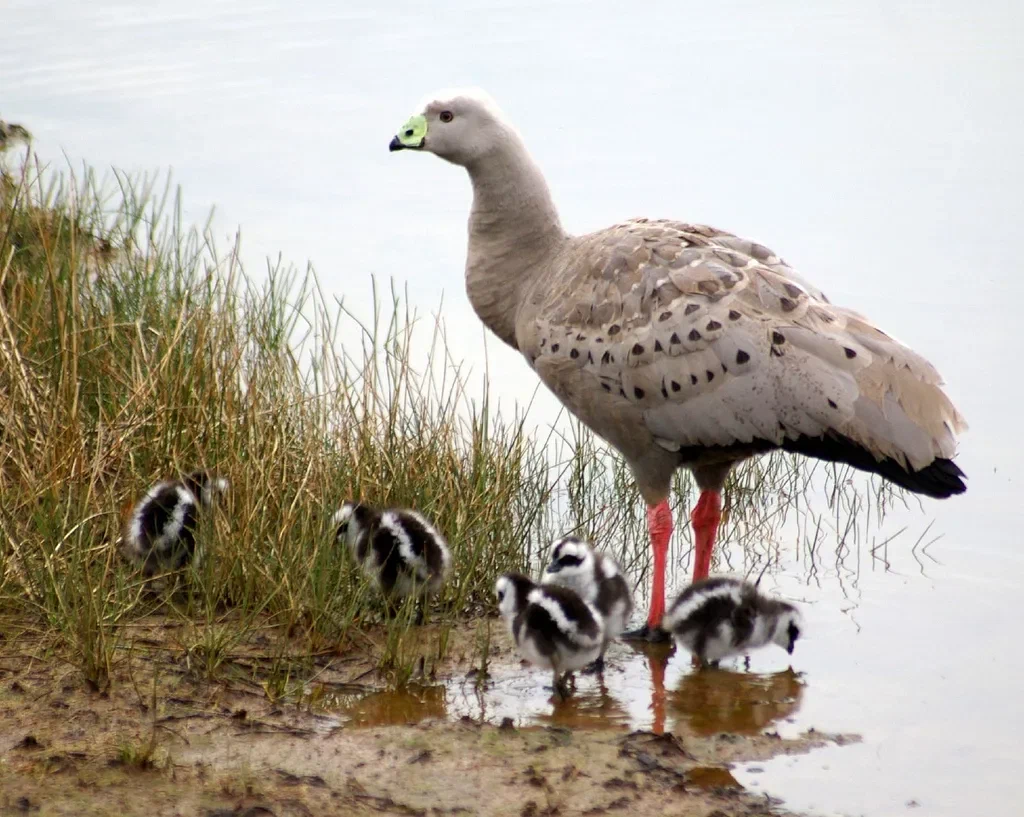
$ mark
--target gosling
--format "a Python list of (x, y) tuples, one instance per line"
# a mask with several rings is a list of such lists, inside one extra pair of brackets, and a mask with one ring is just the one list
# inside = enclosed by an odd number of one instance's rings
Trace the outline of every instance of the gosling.
[(573, 671), (584, 668), (599, 657), (604, 643), (604, 622), (599, 612), (571, 589), (556, 585), (539, 585), (520, 573), (506, 573), (498, 578), (495, 588), (500, 613), (508, 625), (520, 654), (530, 663), (552, 671), (554, 691), (563, 701), (570, 696), (568, 680)]
[(179, 479), (158, 482), (150, 488), (144, 497), (134, 506), (122, 535), (121, 552), (126, 558), (142, 567), (144, 575), (148, 578), (160, 572), (182, 569), (191, 563), (198, 565), (200, 554), (196, 547), (195, 534), (201, 510), (207, 510), (221, 501), (229, 489), (228, 480), (201, 469), (187, 474)]
[(366, 576), (379, 588), (388, 604), (389, 613), (395, 613), (398, 601), (413, 596), (421, 600), (416, 621), (423, 622), (423, 599), (437, 592), (443, 585), (451, 569), (451, 553), (445, 538), (418, 512), (406, 509), (376, 509), (366, 504), (348, 501), (333, 515), (336, 541), (347, 546)]
[(609, 555), (595, 551), (588, 543), (574, 536), (567, 536), (556, 542), (553, 549), (551, 560), (542, 577), (542, 584), (566, 587), (575, 591), (582, 599), (595, 607), (604, 620), (604, 639), (599, 656), (585, 672), (602, 672), (604, 668), (604, 657), (608, 644), (620, 635), (625, 629), (633, 608), (632, 594), (617, 562)]
[(714, 577), (695, 582), (685, 589), (669, 608), (662, 625), (673, 637), (678, 645), (693, 654), (704, 665), (716, 666), (720, 660), (774, 643), (792, 654), (803, 627), (801, 616), (795, 605), (761, 595), (753, 584), (729, 577)]

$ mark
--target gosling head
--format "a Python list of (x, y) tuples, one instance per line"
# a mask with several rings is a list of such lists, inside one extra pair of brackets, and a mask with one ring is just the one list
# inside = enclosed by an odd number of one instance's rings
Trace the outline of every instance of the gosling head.
[(782, 603), (784, 606), (777, 616), (773, 632), (773, 642), (787, 651), (787, 653), (792, 654), (796, 642), (801, 636), (803, 628), (802, 618), (797, 610), (788, 604)]
[(519, 573), (512, 572), (501, 575), (497, 580), (495, 586), (495, 593), (498, 603), (499, 612), (505, 620), (511, 622), (526, 605), (529, 593), (536, 585), (531, 579)]
[(196, 497), (204, 508), (209, 508), (216, 504), (222, 504), (230, 488), (230, 483), (226, 478), (220, 477), (204, 469), (198, 469), (187, 474), (182, 478), (182, 482)]
[(368, 505), (353, 501), (346, 501), (333, 515), (331, 521), (334, 527), (336, 540), (340, 543), (354, 544), (358, 539), (361, 532), (370, 523), (376, 512)]
[(578, 579), (582, 580), (593, 576), (595, 571), (595, 559), (593, 551), (587, 543), (573, 535), (561, 539), (556, 542), (552, 551), (551, 560), (545, 571), (545, 579), (552, 578), (557, 578), (559, 582), (568, 582)]

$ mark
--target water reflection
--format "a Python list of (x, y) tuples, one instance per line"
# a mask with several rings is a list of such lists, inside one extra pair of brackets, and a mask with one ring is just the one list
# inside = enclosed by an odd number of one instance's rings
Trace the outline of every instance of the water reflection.
[(762, 674), (715, 669), (693, 672), (683, 676), (677, 688), (669, 694), (667, 708), (677, 723), (682, 722), (690, 729), (702, 735), (709, 735), (724, 732), (749, 735), (762, 732), (773, 723), (794, 715), (800, 705), (805, 683), (799, 674), (789, 668), (783, 672)]
[(540, 712), (532, 719), (538, 723), (575, 729), (592, 729), (625, 728), (631, 724), (628, 712), (618, 700), (610, 693), (605, 678), (596, 678), (593, 686), (581, 690), (582, 694), (574, 694), (570, 699), (563, 701), (554, 698), (550, 713)]
[(446, 698), (446, 687), (442, 685), (427, 686), (415, 684), (398, 689), (375, 692), (358, 699), (344, 708), (344, 714), (349, 725), (366, 727), (415, 723), (432, 718), (443, 718), (447, 715)]
[(703, 735), (722, 733), (755, 734), (792, 715), (799, 709), (806, 681), (790, 668), (774, 674), (688, 667), (676, 680), (666, 683), (672, 650), (670, 645), (646, 645), (642, 648), (621, 649), (602, 677), (577, 674), (575, 693), (565, 702), (553, 695), (547, 675), (519, 665), (497, 668), (486, 680), (475, 674), (457, 677), (436, 685), (410, 685), (403, 689), (374, 692), (362, 698), (334, 702), (333, 708), (351, 726), (362, 727), (416, 723), (429, 719), (456, 719), (467, 716), (475, 721), (499, 724), (507, 718), (517, 726), (555, 726), (573, 729), (649, 729), (658, 735), (668, 730), (691, 730)]
[(665, 678), (669, 660), (675, 652), (674, 645), (670, 643), (656, 644), (645, 644), (637, 642), (626, 642), (627, 646), (632, 652), (637, 661), (642, 661), (646, 667), (650, 680), (650, 696), (651, 730), (656, 734), (663, 734), (665, 729), (666, 699)]

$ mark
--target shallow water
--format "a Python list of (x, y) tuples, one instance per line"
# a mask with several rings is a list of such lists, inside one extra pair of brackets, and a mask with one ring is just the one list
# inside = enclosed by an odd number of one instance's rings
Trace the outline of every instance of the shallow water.
[[(401, 692), (385, 692), (335, 708), (342, 721), (357, 726), (418, 722), (423, 719), (468, 717), (497, 724), (510, 717), (516, 726), (541, 725), (588, 728), (675, 730), (683, 726), (700, 734), (776, 732), (786, 738), (811, 730), (862, 736), (862, 740), (816, 750), (807, 756), (781, 756), (732, 769), (740, 785), (782, 797), (789, 808), (820, 814), (900, 814), (921, 807), (927, 815), (1012, 814), (1015, 785), (1009, 771), (1016, 761), (1022, 729), (1019, 680), (1024, 667), (1012, 628), (998, 628), (1001, 612), (1019, 603), (1020, 585), (1013, 579), (971, 579), (971, 552), (949, 550), (942, 565), (929, 561), (925, 576), (912, 558), (892, 564), (889, 571), (861, 576), (855, 596), (844, 597), (833, 582), (824, 581), (821, 588), (788, 578), (798, 573), (795, 565), (779, 578), (773, 592), (803, 601), (808, 628), (792, 657), (773, 647), (752, 653), (748, 670), (740, 658), (723, 664), (720, 670), (696, 671), (685, 653), (674, 653), (660, 672), (668, 648), (637, 648), (623, 643), (611, 646), (604, 678), (577, 674), (574, 696), (564, 703), (552, 697), (550, 674), (527, 667), (500, 667), (483, 683), (475, 674)], [(1020, 559), (988, 557), (1004, 576), (1019, 575)]]
[(756, 735), (780, 721), (793, 722), (806, 685), (802, 676), (791, 668), (768, 672), (744, 671), (740, 668), (691, 671), (685, 658), (670, 656), (670, 647), (648, 647), (634, 650), (622, 644), (609, 651), (609, 664), (602, 676), (577, 674), (573, 694), (564, 702), (552, 694), (550, 676), (524, 667), (501, 667), (482, 680), (475, 672), (440, 683), (378, 692), (337, 708), (344, 723), (357, 727), (417, 723), (428, 719), (465, 717), (499, 725), (509, 718), (515, 726), (559, 726), (574, 729), (648, 729), (660, 734), (682, 725), (705, 737), (722, 733)]
[[(776, 732), (790, 738), (808, 730), (861, 735), (864, 740), (817, 750), (805, 757), (784, 756), (732, 770), (740, 784), (783, 797), (788, 807), (826, 814), (896, 814), (922, 806), (927, 814), (1014, 813), (1012, 779), (1006, 776), (1017, 755), (1022, 728), (1019, 682), (1024, 666), (1011, 628), (997, 628), (1000, 612), (1017, 603), (1021, 594), (1016, 581), (970, 579), (970, 552), (949, 551), (946, 564), (929, 563), (928, 576), (893, 563), (888, 572), (860, 577), (856, 597), (843, 597), (829, 581), (819, 587), (786, 577), (797, 574), (796, 565), (779, 579), (773, 591), (804, 602), (808, 629), (791, 658), (773, 647), (752, 654), (748, 670), (739, 659), (723, 663), (721, 670), (697, 672), (685, 654), (672, 654), (662, 675), (659, 661), (669, 650), (613, 645), (604, 678), (577, 675), (575, 695), (565, 703), (552, 698), (549, 674), (526, 667), (501, 667), (482, 685), (475, 675), (401, 693), (384, 693), (339, 708), (342, 719), (355, 726), (414, 722), (428, 718), (466, 716), (495, 723), (510, 717), (516, 725), (553, 725), (570, 727), (672, 730), (683, 725), (699, 734)], [(1021, 560), (988, 558), (1008, 577), (1018, 573)]]
[[(771, 649), (753, 656), (752, 673), (694, 681), (686, 661), (673, 657), (665, 677), (664, 727), (684, 717), (712, 728), (737, 717), (770, 729), (857, 732), (865, 742), (774, 760), (736, 778), (819, 813), (886, 815), (913, 812), (943, 815), (1018, 813), (1016, 772), (1024, 720), (1017, 610), (1024, 590), (1017, 411), (1023, 394), (1014, 351), (1021, 346), (1019, 221), (1024, 201), (1024, 11), (1018, 4), (950, 2), (872, 5), (731, 2), (691, 7), (657, 1), (635, 10), (613, 2), (454, 3), (426, 8), (398, 0), (385, 7), (308, 3), (173, 0), (151, 3), (8, 0), (0, 13), (0, 117), (29, 125), (44, 159), (144, 170), (172, 167), (187, 196), (187, 217), (198, 222), (217, 203), (216, 230), (225, 238), (242, 224), (244, 257), (255, 271), (266, 254), (315, 263), (324, 287), (357, 309), (368, 303), (369, 275), (396, 276), (424, 313), (444, 296), (450, 343), (481, 369), (483, 333), (465, 301), (461, 277), (469, 190), (460, 173), (426, 156), (389, 155), (384, 146), (423, 93), (441, 85), (478, 84), (488, 88), (516, 121), (548, 176), (568, 229), (582, 231), (635, 215), (672, 216), (715, 224), (768, 243), (838, 302), (861, 310), (929, 357), (949, 380), (951, 394), (972, 424), (959, 460), (971, 479), (967, 496), (893, 516), (875, 543), (906, 523), (909, 531), (887, 548), (890, 570), (868, 556), (871, 540), (840, 564), (791, 564), (775, 579), (777, 592), (807, 602), (810, 630), (791, 662)], [(494, 718), (643, 727), (660, 717), (646, 658), (617, 647), (602, 693), (593, 678), (579, 678), (576, 703), (556, 709), (535, 687), (548, 679), (525, 670), (498, 678), (482, 699), (461, 679), (425, 695), (427, 709)], [(507, 404), (528, 397), (537, 381), (522, 361), (490, 339), (495, 395)], [(910, 548), (931, 520), (944, 538), (924, 553)], [(543, 393), (532, 414), (542, 424), (556, 415), (555, 401)]]

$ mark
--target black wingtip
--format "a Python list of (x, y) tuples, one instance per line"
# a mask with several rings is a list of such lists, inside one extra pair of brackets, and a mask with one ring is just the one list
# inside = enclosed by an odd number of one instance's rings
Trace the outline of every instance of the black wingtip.
[(816, 437), (801, 436), (795, 439), (786, 438), (781, 444), (761, 439), (736, 445), (708, 447), (695, 446), (680, 448), (679, 463), (686, 465), (698, 464), (713, 452), (715, 456), (709, 461), (720, 463), (726, 455), (734, 454), (737, 461), (753, 454), (762, 454), (777, 449), (827, 461), (846, 464), (862, 471), (877, 474), (893, 484), (915, 493), (939, 499), (961, 494), (967, 490), (965, 473), (950, 459), (938, 458), (920, 470), (909, 469), (897, 460), (889, 458), (879, 460), (867, 449), (853, 440), (835, 432)]
[(897, 460), (886, 458), (880, 461), (864, 448), (846, 437), (834, 433), (816, 438), (802, 437), (795, 441), (786, 441), (783, 446), (785, 450), (827, 460), (846, 463), (858, 469), (877, 474), (892, 483), (912, 492), (933, 498), (942, 499), (966, 492), (965, 474), (951, 459), (939, 458), (920, 470), (909, 469)]
[(964, 493), (967, 488), (965, 481), (966, 475), (951, 459), (937, 459), (920, 471), (912, 472), (908, 475), (911, 480), (922, 481), (928, 490), (919, 491), (935, 498), (943, 498)]

